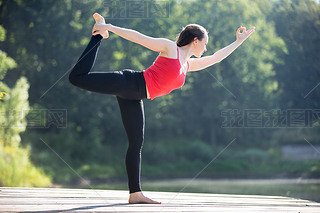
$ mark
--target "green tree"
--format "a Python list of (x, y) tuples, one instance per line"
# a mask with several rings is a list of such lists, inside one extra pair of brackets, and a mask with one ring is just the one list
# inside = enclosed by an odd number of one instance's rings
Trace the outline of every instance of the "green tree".
[[(2, 81), (6, 74), (7, 70), (12, 69), (17, 66), (14, 60), (6, 55), (6, 53), (0, 50), (0, 91), (6, 93), (5, 97), (2, 98), (0, 104), (0, 171), (1, 169), (0, 178), (0, 186), (46, 186), (50, 185), (50, 179), (46, 176), (29, 161), (29, 150), (20, 147), (20, 142), (21, 140), (20, 135), (26, 128), (26, 120), (25, 118), (29, 111), (28, 92), (29, 85), (25, 77), (20, 77), (13, 88), (11, 88)], [(5, 39), (5, 29), (0, 25), (0, 36), (2, 43)]]
[(277, 66), (277, 80), (279, 83), (279, 93), (281, 94), (280, 103), (283, 108), (308, 109), (318, 109), (320, 106), (320, 89), (319, 85), (320, 77), (319, 72), (320, 60), (320, 56), (318, 53), (318, 48), (320, 44), (319, 34), (320, 30), (320, 5), (312, 0), (295, 0), (293, 1), (286, 0), (282, 1), (278, 1), (274, 6), (273, 12), (268, 17), (275, 22), (277, 34), (282, 37), (287, 47), (288, 51), (278, 56), (284, 61)]
[[(315, 87), (317, 80), (317, 64), (311, 60), (316, 54), (316, 44), (312, 47), (310, 42), (299, 34), (303, 26), (307, 26), (312, 35), (308, 35), (315, 44), (318, 38), (317, 33), (312, 27), (317, 27), (317, 15), (312, 15), (314, 6), (296, 6), (309, 9), (294, 9), (302, 12), (295, 28), (293, 20), (290, 27), (286, 28), (286, 20), (295, 15), (290, 8), (290, 4), (298, 5), (298, 1), (277, 1), (262, 0), (255, 2), (247, 0), (205, 1), (181, 1), (171, 0), (166, 2), (170, 7), (169, 16), (164, 18), (114, 18), (105, 20), (115, 25), (133, 29), (154, 37), (164, 37), (174, 40), (184, 25), (191, 23), (201, 24), (209, 30), (208, 55), (229, 44), (235, 40), (235, 30), (241, 25), (248, 27), (256, 25), (256, 32), (230, 56), (222, 62), (197, 73), (189, 73), (184, 87), (166, 96), (157, 98), (152, 101), (145, 101), (146, 123), (145, 164), (154, 161), (153, 156), (161, 156), (182, 164), (187, 159), (191, 159), (195, 144), (199, 144), (199, 152), (205, 156), (202, 161), (209, 159), (212, 153), (227, 144), (236, 136), (242, 147), (256, 146), (262, 148), (270, 146), (270, 137), (272, 130), (247, 128), (229, 129), (221, 128), (221, 111), (228, 109), (266, 109), (289, 105), (295, 97), (294, 93), (296, 89), (288, 89), (294, 82), (298, 82), (303, 68), (296, 58), (300, 57), (297, 50), (304, 49), (304, 44), (311, 46), (303, 53), (310, 56), (310, 77)], [(31, 159), (37, 164), (45, 167), (45, 171), (52, 175), (55, 181), (68, 182), (74, 174), (45, 145), (39, 138), (43, 139), (52, 148), (70, 165), (81, 174), (103, 177), (116, 176), (124, 176), (123, 160), (127, 144), (126, 136), (122, 126), (118, 107), (115, 98), (82, 90), (69, 84), (67, 77), (70, 70), (89, 41), (93, 23), (92, 14), (96, 11), (107, 17), (111, 9), (119, 10), (126, 1), (108, 1), (34, 0), (26, 1), (14, 0), (8, 1), (0, 0), (0, 23), (7, 29), (8, 37), (6, 43), (0, 43), (0, 48), (17, 61), (16, 68), (11, 69), (4, 80), (8, 88), (13, 88), (20, 76), (25, 76), (30, 84), (29, 101), (31, 109), (67, 109), (67, 128), (58, 128), (52, 125), (50, 128), (28, 129), (22, 135), (22, 144), (32, 146)], [(129, 68), (139, 70), (145, 69), (152, 64), (158, 54), (111, 34), (107, 40), (103, 40), (94, 71), (111, 71)], [(301, 92), (307, 90), (311, 86), (306, 79), (298, 83)], [(318, 90), (316, 89), (305, 99), (315, 105), (313, 101)], [(296, 44), (286, 40), (287, 33), (292, 40), (299, 39), (305, 43)], [(289, 58), (292, 52), (296, 53), (294, 58)], [(308, 5), (313, 5), (312, 1), (305, 1)], [(183, 141), (191, 146), (183, 146)], [(166, 153), (169, 145), (171, 152)], [(286, 2), (288, 9), (283, 9)], [(295, 62), (298, 68), (293, 69)], [(150, 163), (149, 168), (155, 170)], [(208, 146), (212, 149), (207, 152)]]

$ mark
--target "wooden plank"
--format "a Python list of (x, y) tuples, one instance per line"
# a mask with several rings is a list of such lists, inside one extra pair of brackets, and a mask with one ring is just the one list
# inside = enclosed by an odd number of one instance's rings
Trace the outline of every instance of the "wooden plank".
[(221, 194), (180, 193), (158, 192), (144, 192), (145, 195), (162, 202), (162, 205), (130, 204), (127, 203), (128, 195), (128, 191), (106, 190), (74, 189), (54, 188), (27, 188), (5, 187), (0, 187), (0, 212), (73, 212), (77, 211), (86, 212), (224, 212), (287, 212), (320, 213), (320, 204), (315, 202), (291, 198), (276, 196), (231, 195)]

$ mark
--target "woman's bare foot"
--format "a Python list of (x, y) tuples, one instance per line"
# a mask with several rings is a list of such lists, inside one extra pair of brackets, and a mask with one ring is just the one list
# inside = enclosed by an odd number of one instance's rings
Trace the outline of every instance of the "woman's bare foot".
[(142, 193), (143, 192), (134, 192), (136, 193), (131, 193), (129, 199), (129, 203), (132, 204), (161, 204), (161, 202), (155, 201), (149, 198), (144, 196)]
[[(93, 16), (96, 22), (96, 24), (105, 24), (105, 20), (104, 17), (97, 13), (94, 13)], [(104, 38), (108, 38), (109, 36), (109, 35), (108, 31), (103, 32), (105, 33), (101, 33), (101, 36)]]

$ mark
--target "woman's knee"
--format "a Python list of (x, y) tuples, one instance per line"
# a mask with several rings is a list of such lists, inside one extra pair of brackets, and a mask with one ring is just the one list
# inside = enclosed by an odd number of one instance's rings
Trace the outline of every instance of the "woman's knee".
[(74, 85), (77, 86), (79, 85), (80, 81), (80, 76), (75, 74), (77, 73), (77, 70), (75, 70), (75, 67), (74, 67), (69, 75), (69, 82)]
[(72, 73), (70, 73), (69, 78), (69, 82), (74, 85), (77, 86), (77, 83), (76, 78), (73, 74), (72, 76)]

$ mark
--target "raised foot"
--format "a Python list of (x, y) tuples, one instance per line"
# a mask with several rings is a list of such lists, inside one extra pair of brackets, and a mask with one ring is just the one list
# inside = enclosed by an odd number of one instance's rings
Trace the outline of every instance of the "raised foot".
[(105, 24), (105, 20), (104, 17), (97, 13), (94, 13), (93, 16), (94, 20), (95, 18), (96, 24)]
[[(95, 20), (96, 24), (105, 24), (105, 20), (104, 17), (97, 13), (95, 13), (94, 12), (93, 17)], [(106, 31), (100, 34), (103, 38), (108, 38), (109, 36), (109, 35), (108, 31)]]
[(149, 198), (144, 196), (142, 193), (143, 192), (134, 192), (136, 193), (131, 193), (129, 199), (129, 203), (132, 204), (161, 204), (161, 202), (155, 201)]

